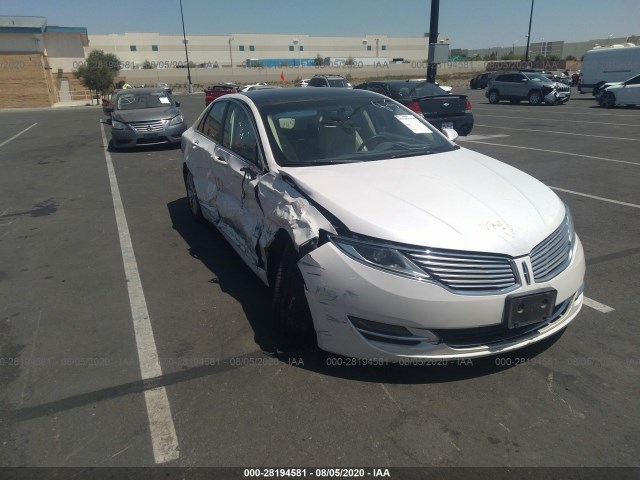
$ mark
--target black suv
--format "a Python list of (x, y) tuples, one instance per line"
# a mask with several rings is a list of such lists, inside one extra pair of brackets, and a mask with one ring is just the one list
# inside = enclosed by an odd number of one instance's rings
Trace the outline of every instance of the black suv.
[(499, 74), (490, 80), (485, 92), (485, 95), (491, 104), (496, 104), (503, 100), (508, 100), (512, 103), (518, 103), (526, 99), (532, 105), (539, 105), (543, 103), (554, 105), (555, 104), (564, 104), (570, 99), (571, 91), (570, 87), (558, 82), (554, 82), (544, 75), (537, 72), (517, 71), (515, 72), (504, 72)]
[(351, 86), (347, 80), (343, 77), (339, 75), (316, 75), (308, 82), (308, 87), (322, 87), (345, 88), (351, 88)]

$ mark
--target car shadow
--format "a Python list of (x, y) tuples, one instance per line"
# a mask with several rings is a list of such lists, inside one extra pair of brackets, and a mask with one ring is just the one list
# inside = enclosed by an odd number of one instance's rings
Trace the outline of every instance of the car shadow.
[(270, 291), (244, 263), (214, 226), (208, 222), (197, 223), (192, 217), (186, 197), (170, 202), (167, 206), (173, 228), (181, 235), (187, 246), (189, 255), (201, 261), (211, 272), (213, 276), (210, 282), (218, 284), (223, 292), (231, 296), (240, 304), (249, 323), (254, 332), (254, 340), (261, 351), (250, 355), (262, 358), (273, 358), (294, 367), (333, 377), (367, 382), (405, 384), (450, 382), (494, 374), (526, 363), (534, 363), (533, 359), (545, 351), (559, 339), (562, 333), (513, 353), (477, 359), (422, 362), (397, 364), (393, 363), (371, 362), (350, 358), (320, 350), (316, 345), (291, 346), (272, 329), (270, 319)]
[(124, 153), (147, 152), (154, 152), (171, 150), (175, 150), (180, 148), (180, 143), (172, 144), (168, 143), (149, 145), (140, 145), (135, 147), (129, 148), (114, 148), (110, 140), (108, 146), (108, 151), (112, 153)]

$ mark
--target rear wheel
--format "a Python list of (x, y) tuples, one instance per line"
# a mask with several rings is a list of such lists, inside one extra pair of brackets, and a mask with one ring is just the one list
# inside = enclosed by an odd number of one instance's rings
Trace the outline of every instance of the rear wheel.
[(491, 104), (495, 104), (499, 103), (500, 99), (500, 98), (499, 94), (497, 90), (492, 90), (489, 92), (488, 99)]
[(196, 221), (200, 222), (204, 220), (200, 204), (195, 187), (194, 179), (192, 173), (185, 167), (184, 177), (186, 192), (190, 210), (193, 216)]
[(311, 315), (304, 291), (305, 289), (303, 277), (297, 265), (298, 255), (291, 241), (287, 241), (284, 246), (275, 272), (272, 293), (272, 321), (275, 330), (282, 335), (287, 342), (306, 343), (314, 339), (315, 332)]
[(531, 91), (529, 95), (528, 100), (531, 105), (540, 105), (542, 102), (543, 97), (542, 96), (541, 92), (537, 91)]
[(601, 105), (606, 108), (612, 108), (614, 107), (616, 102), (614, 94), (610, 92), (605, 92), (602, 96), (602, 100)]

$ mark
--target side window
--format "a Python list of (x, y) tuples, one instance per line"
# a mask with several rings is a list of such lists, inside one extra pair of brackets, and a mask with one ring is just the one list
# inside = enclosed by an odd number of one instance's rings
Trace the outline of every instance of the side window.
[(231, 104), (226, 117), (224, 132), (223, 145), (230, 150), (257, 166), (260, 166), (258, 143), (254, 128), (247, 112), (240, 106), (236, 104)]
[(208, 115), (204, 120), (199, 130), (205, 135), (211, 138), (217, 143), (222, 143), (222, 131), (224, 115), (225, 110), (229, 102), (223, 101), (225, 102), (216, 102), (209, 111)]
[(501, 75), (496, 78), (497, 83), (498, 82), (505, 82), (509, 81), (508, 77), (510, 76), (508, 75)]
[(640, 85), (640, 75), (636, 75), (638, 76), (634, 77), (631, 79), (625, 84), (629, 85)]

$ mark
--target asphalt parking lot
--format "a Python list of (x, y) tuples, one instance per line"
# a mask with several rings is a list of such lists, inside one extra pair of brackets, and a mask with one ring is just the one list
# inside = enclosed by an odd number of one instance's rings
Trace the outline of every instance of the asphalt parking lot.
[[(481, 91), (454, 90), (470, 96), (475, 117), (474, 131), (459, 145), (495, 157), (528, 173), (552, 187), (570, 208), (587, 257), (586, 303), (580, 315), (561, 336), (516, 354), (461, 364), (422, 366), (364, 366), (314, 350), (276, 354), (276, 340), (267, 320), (269, 293), (212, 226), (193, 223), (183, 188), (181, 150), (155, 147), (106, 154), (101, 111), (98, 107), (0, 112), (0, 328), (0, 464), (6, 466), (338, 466), (640, 466), (640, 342), (638, 332), (640, 269), (640, 108), (600, 109), (591, 97), (577, 94), (564, 106), (490, 105)], [(142, 379), (136, 333), (147, 324), (152, 328), (152, 343), (144, 347), (158, 360), (162, 372)], [(186, 120), (191, 124), (204, 107), (204, 95), (180, 96)], [(123, 211), (129, 236), (119, 235), (116, 212)]]

